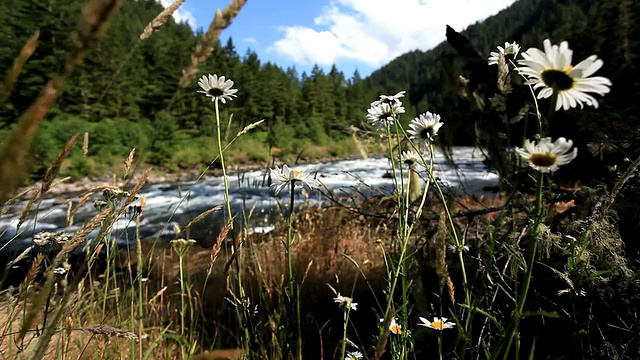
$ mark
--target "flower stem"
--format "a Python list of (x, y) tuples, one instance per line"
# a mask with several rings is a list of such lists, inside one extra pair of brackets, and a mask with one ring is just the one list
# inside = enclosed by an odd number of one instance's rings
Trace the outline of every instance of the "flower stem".
[(532, 243), (528, 259), (526, 265), (526, 271), (523, 279), (523, 283), (520, 295), (517, 300), (516, 307), (514, 310), (514, 321), (512, 325), (507, 344), (503, 354), (503, 359), (507, 359), (509, 357), (509, 353), (513, 340), (519, 329), (519, 324), (521, 320), (523, 311), (531, 281), (537, 250), (537, 244), (540, 237), (539, 226), (542, 221), (542, 197), (544, 178), (544, 174), (538, 170), (536, 178), (537, 188), (536, 196), (535, 213), (534, 225), (532, 235)]
[(215, 106), (216, 120), (217, 132), (217, 136), (218, 150), (220, 158), (221, 166), (223, 174), (223, 178), (225, 194), (225, 201), (228, 215), (230, 223), (230, 228), (233, 229), (233, 218), (231, 206), (231, 202), (229, 194), (229, 189), (227, 176), (223, 153), (221, 134), (220, 118), (219, 109), (219, 100), (216, 98), (214, 102)]

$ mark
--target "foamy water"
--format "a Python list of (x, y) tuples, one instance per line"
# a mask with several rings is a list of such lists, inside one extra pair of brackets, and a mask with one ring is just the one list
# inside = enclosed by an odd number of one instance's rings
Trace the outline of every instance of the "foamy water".
[[(174, 238), (174, 223), (182, 228), (199, 214), (213, 207), (224, 203), (224, 189), (222, 177), (209, 177), (196, 182), (157, 184), (143, 187), (139, 194), (147, 199), (139, 230), (142, 238), (161, 237)], [(392, 194), (394, 182), (390, 175), (391, 165), (386, 158), (371, 158), (298, 166), (294, 168), (300, 170), (306, 170), (315, 176), (332, 194), (353, 195)], [(67, 227), (67, 204), (58, 204), (52, 199), (44, 199), (37, 205), (24, 223), (18, 228), (18, 215), (28, 202), (24, 201), (10, 207), (9, 212), (0, 216), (0, 249), (21, 248), (31, 245), (31, 237), (40, 231), (73, 232), (83, 225), (97, 213), (90, 200), (79, 209), (74, 219), (74, 226)], [(229, 176), (230, 196), (233, 211), (239, 226), (245, 218), (250, 232), (262, 233), (272, 230), (273, 210), (285, 211), (290, 197), (288, 189), (283, 190), (277, 197), (267, 185), (267, 170), (241, 173)], [(480, 194), (483, 188), (498, 185), (498, 174), (488, 172), (482, 162), (483, 158), (480, 153), (472, 148), (458, 147), (453, 150), (454, 166), (447, 165), (442, 154), (436, 152), (434, 174), (445, 186), (455, 188), (459, 193)], [(199, 240), (213, 238), (224, 222), (226, 210), (219, 210), (192, 227), (190, 237)], [(297, 191), (295, 195), (298, 208), (328, 204), (328, 200), (322, 191)], [(135, 223), (122, 217), (114, 224), (112, 235), (122, 242), (127, 242), (135, 236)], [(426, 180), (426, 172), (421, 173)], [(88, 238), (97, 234), (96, 230)]]

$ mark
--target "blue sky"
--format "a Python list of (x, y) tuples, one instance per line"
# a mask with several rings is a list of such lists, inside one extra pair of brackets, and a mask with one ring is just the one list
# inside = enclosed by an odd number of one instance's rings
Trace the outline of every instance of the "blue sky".
[[(509, 6), (515, 0), (249, 0), (231, 26), (221, 34), (221, 40), (225, 43), (229, 37), (233, 39), (239, 54), (244, 55), (249, 48), (257, 53), (263, 63), (269, 61), (282, 67), (295, 66), (299, 73), (310, 70), (315, 63), (328, 71), (333, 63), (349, 77), (357, 69), (363, 77), (402, 54), (415, 49), (428, 50), (445, 39), (445, 25), (448, 24), (460, 31), (469, 25), (486, 18)], [(194, 28), (207, 28), (217, 8), (224, 9), (230, 0), (186, 0), (174, 16), (179, 21), (186, 21)], [(173, 0), (160, 0), (166, 6)]]

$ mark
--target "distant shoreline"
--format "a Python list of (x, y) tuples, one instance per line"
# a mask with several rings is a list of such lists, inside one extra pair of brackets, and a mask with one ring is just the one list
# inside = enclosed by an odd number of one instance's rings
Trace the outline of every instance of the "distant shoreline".
[[(147, 168), (154, 168), (151, 166), (139, 166), (134, 172), (133, 176), (126, 179), (112, 175), (108, 175), (97, 177), (87, 177), (79, 179), (70, 179), (61, 183), (56, 183), (64, 178), (57, 178), (54, 182), (55, 185), (44, 194), (44, 198), (53, 198), (69, 194), (72, 195), (86, 192), (93, 189), (114, 186), (129, 188), (133, 187), (140, 180), (142, 175)], [(151, 174), (147, 179), (146, 184), (158, 184), (197, 181), (200, 177), (204, 178), (222, 176), (222, 169), (212, 167), (204, 172), (197, 169), (191, 169), (174, 172), (164, 172), (164, 169), (157, 172), (152, 170)], [(228, 176), (240, 173), (259, 170), (263, 169), (268, 170), (271, 166), (265, 163), (246, 163), (235, 165), (228, 165), (226, 171)], [(300, 159), (293, 164), (280, 161), (276, 161), (275, 165), (281, 166), (285, 164), (291, 166), (315, 164), (357, 159), (362, 157), (350, 156), (348, 157), (343, 157), (312, 159)], [(22, 198), (30, 198), (33, 191), (39, 189), (41, 185), (42, 181), (38, 181), (31, 185), (19, 188), (15, 193), (16, 195), (29, 190)]]

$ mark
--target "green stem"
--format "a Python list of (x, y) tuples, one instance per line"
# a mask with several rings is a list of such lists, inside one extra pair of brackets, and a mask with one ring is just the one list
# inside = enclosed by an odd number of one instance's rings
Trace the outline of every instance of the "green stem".
[(538, 171), (536, 178), (537, 187), (534, 224), (532, 240), (532, 244), (526, 266), (527, 265), (520, 296), (518, 298), (514, 312), (514, 321), (510, 332), (508, 341), (503, 356), (503, 360), (508, 358), (511, 345), (515, 336), (519, 330), (519, 325), (528, 293), (532, 276), (537, 250), (537, 244), (540, 237), (539, 228), (542, 221), (542, 204), (542, 196), (544, 179), (544, 175), (542, 172)]
[(220, 119), (218, 99), (216, 98), (214, 102), (215, 106), (217, 133), (218, 150), (223, 174), (223, 178), (225, 193), (225, 201), (228, 215), (230, 223), (230, 228), (233, 229), (233, 218), (230, 199), (228, 181), (227, 177), (222, 145)]

